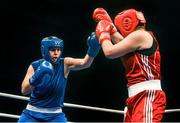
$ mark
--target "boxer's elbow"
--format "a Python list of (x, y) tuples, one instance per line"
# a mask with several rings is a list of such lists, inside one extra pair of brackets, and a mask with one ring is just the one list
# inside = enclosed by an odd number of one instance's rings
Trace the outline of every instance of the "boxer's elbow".
[(21, 88), (21, 93), (22, 95), (26, 95), (29, 94), (29, 90), (28, 90), (25, 88)]
[(30, 93), (32, 89), (31, 85), (29, 84), (23, 83), (21, 86), (21, 91), (22, 95), (26, 95)]
[(115, 56), (112, 50), (110, 49), (105, 51), (104, 50), (104, 54), (106, 58), (110, 59), (114, 59), (115, 57)]

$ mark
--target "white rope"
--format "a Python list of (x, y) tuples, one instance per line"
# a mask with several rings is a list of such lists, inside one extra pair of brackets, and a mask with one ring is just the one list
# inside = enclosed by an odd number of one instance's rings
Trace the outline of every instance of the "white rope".
[(18, 115), (9, 114), (5, 113), (0, 113), (0, 117), (5, 117), (10, 118), (19, 119), (20, 116)]
[[(124, 114), (124, 111), (111, 109), (102, 108), (89, 106), (81, 105), (78, 104), (64, 103), (64, 106), (67, 107), (79, 108), (84, 109), (94, 110), (108, 112), (115, 113)], [(28, 101), (29, 99), (29, 97), (21, 96), (12, 94), (2, 93), (0, 91), (0, 96), (10, 98), (22, 100)]]
[(121, 114), (124, 114), (124, 111), (111, 109), (102, 108), (89, 106), (80, 105), (76, 104), (64, 103), (64, 106), (68, 107), (79, 108), (93, 110), (101, 111), (108, 112)]
[(0, 92), (0, 96), (10, 98), (22, 100), (24, 100), (28, 101), (29, 99), (29, 97), (21, 96), (11, 94), (3, 93)]
[[(124, 114), (124, 111), (120, 110), (116, 110), (112, 109), (102, 108), (89, 106), (81, 105), (68, 103), (64, 103), (64, 106), (67, 107), (79, 108), (84, 109), (94, 110), (108, 112), (122, 114)], [(21, 96), (12, 94), (2, 93), (0, 91), (0, 96), (5, 97), (16, 99), (29, 101), (27, 100), (29, 100), (29, 97)], [(180, 112), (180, 109), (169, 109), (165, 110), (165, 113), (178, 112)]]
[(178, 112), (180, 112), (180, 109), (167, 109), (169, 110), (165, 110), (165, 113)]

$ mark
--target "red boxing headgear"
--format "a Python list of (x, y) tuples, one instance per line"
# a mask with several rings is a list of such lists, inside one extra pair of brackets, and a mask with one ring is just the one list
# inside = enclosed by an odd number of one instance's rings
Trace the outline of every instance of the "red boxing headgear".
[(129, 9), (127, 10), (123, 10), (125, 11), (121, 12), (115, 17), (114, 22), (114, 23), (117, 28), (121, 32), (122, 36), (126, 37), (128, 35), (135, 30), (136, 26), (140, 23), (144, 24), (145, 27), (146, 21), (142, 12), (137, 11), (134, 9)]

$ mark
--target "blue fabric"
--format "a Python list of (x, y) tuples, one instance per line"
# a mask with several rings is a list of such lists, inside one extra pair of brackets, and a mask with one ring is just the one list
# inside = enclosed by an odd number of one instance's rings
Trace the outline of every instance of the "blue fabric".
[(50, 81), (54, 71), (53, 70), (52, 64), (51, 63), (47, 61), (43, 61), (35, 72), (34, 74), (29, 80), (30, 85), (34, 86), (34, 87), (38, 85), (40, 83), (45, 83), (45, 81), (49, 82)]
[[(65, 91), (67, 80), (64, 76), (64, 59), (62, 58), (61, 57), (58, 64), (53, 64), (53, 74), (50, 80), (51, 81), (40, 81), (34, 88), (31, 93), (30, 98), (28, 103), (36, 107), (45, 108), (54, 108), (61, 107), (61, 109), (64, 105), (63, 106)], [(18, 122), (67, 122), (67, 118), (66, 118), (64, 113), (44, 113), (36, 112), (25, 109), (22, 113), (20, 118), (19, 118)], [(34, 70), (37, 70), (39, 66), (44, 60), (42, 59), (35, 61), (32, 64)]]
[[(33, 90), (30, 96), (29, 104), (30, 104), (37, 107), (48, 108), (52, 108), (63, 107), (63, 103), (64, 99), (66, 84), (67, 84), (67, 80), (64, 76), (64, 60), (65, 59), (61, 58), (58, 64), (54, 64), (53, 67), (54, 73), (53, 71), (53, 76), (52, 76), (50, 81), (48, 81), (40, 82)], [(32, 65), (35, 71), (37, 69), (39, 65), (44, 61), (42, 60), (38, 60), (34, 62), (33, 61)]]
[[(60, 48), (61, 52), (62, 55), (64, 45), (63, 40), (54, 36), (48, 36), (50, 37), (46, 37), (42, 39), (41, 44), (41, 51), (42, 57), (46, 60), (50, 62), (53, 62), (49, 54), (49, 49), (53, 47), (57, 47)], [(56, 62), (55, 63), (55, 64), (58, 63), (61, 56), (60, 56)]]
[(29, 122), (61, 122), (66, 123), (67, 121), (67, 119), (64, 113), (41, 113), (30, 111), (26, 109), (22, 112), (21, 116), (17, 122), (18, 123), (24, 122), (22, 123)]
[(96, 57), (96, 56), (99, 52), (101, 48), (101, 45), (100, 45), (95, 33), (96, 32), (92, 32), (90, 36), (87, 38), (87, 42), (88, 48), (87, 54), (92, 57)]

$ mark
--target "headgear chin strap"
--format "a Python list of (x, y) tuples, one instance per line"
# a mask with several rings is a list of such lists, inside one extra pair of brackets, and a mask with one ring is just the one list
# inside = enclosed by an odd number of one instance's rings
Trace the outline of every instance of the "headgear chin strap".
[(114, 22), (114, 23), (117, 28), (121, 32), (122, 36), (126, 37), (128, 35), (135, 30), (136, 26), (140, 23), (144, 25), (145, 27), (146, 21), (142, 12), (137, 11), (134, 9), (127, 9), (129, 10), (125, 10), (121, 12), (115, 17)]
[(48, 61), (55, 64), (58, 63), (58, 62), (60, 58), (60, 56), (56, 62), (53, 62), (52, 58), (50, 56), (49, 52), (50, 48), (57, 47), (61, 50), (61, 54), (62, 54), (63, 48), (64, 47), (63, 44), (63, 40), (60, 39), (54, 36), (49, 36), (51, 37), (46, 37), (42, 39), (41, 44), (41, 53), (43, 58)]

